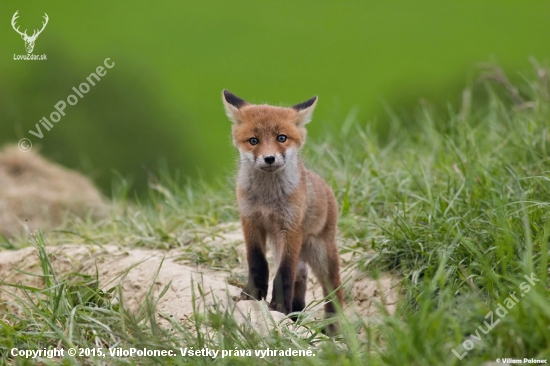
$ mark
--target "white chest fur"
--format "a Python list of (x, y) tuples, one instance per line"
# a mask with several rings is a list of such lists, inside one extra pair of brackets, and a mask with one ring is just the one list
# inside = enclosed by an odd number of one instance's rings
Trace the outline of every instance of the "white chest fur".
[(287, 156), (287, 160), (284, 166), (280, 170), (273, 172), (266, 172), (256, 168), (246, 159), (241, 158), (237, 181), (239, 189), (243, 197), (239, 197), (239, 205), (242, 214), (249, 217), (260, 214), (263, 217), (268, 218), (274, 215), (280, 215), (289, 219), (295, 216), (296, 209), (289, 205), (289, 197), (298, 187), (302, 178), (301, 169), (301, 163), (297, 156)]

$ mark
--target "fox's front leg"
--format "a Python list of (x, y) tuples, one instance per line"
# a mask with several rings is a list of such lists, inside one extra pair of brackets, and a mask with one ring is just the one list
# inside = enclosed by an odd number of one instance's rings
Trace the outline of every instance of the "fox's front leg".
[(265, 299), (267, 295), (269, 274), (268, 264), (265, 256), (266, 246), (266, 235), (263, 229), (253, 222), (252, 218), (242, 217), (242, 224), (245, 241), (249, 271), (248, 281), (241, 294), (241, 300), (248, 300), (252, 299), (259, 300)]
[(269, 306), (271, 310), (275, 310), (287, 314), (291, 312), (294, 293), (294, 285), (299, 259), (302, 241), (302, 236), (300, 231), (284, 231), (277, 237), (277, 245), (282, 249), (282, 253), (277, 273), (273, 283), (273, 292), (271, 301)]

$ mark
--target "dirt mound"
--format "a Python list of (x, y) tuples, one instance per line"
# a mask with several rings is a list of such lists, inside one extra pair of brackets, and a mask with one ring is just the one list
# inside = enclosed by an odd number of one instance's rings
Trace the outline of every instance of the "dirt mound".
[[(110, 245), (103, 246), (81, 245), (48, 246), (46, 250), (58, 277), (76, 273), (94, 276), (98, 272), (100, 288), (106, 290), (120, 284), (125, 307), (133, 313), (138, 313), (148, 296), (156, 301), (162, 292), (168, 288), (158, 302), (156, 309), (160, 323), (167, 325), (167, 317), (183, 321), (192, 316), (194, 309), (202, 310), (215, 304), (223, 309), (230, 309), (239, 324), (247, 324), (265, 334), (270, 329), (292, 323), (283, 314), (267, 310), (267, 302), (247, 301), (234, 302), (239, 296), (241, 288), (228, 284), (228, 279), (238, 273), (243, 274), (247, 272), (244, 257), (241, 266), (230, 271), (216, 271), (183, 264), (181, 251), (176, 249), (168, 251), (143, 249), (131, 249)], [(367, 277), (352, 267), (342, 272), (347, 300), (345, 311), (349, 316), (372, 317), (383, 311), (393, 314), (398, 295), (397, 280), (386, 273), (377, 280)], [(20, 250), (0, 252), (0, 276), (6, 283), (17, 284), (40, 288), (44, 286), (43, 277), (31, 276), (25, 273), (42, 274), (36, 248), (29, 247)], [(220, 232), (208, 243), (236, 247), (244, 256), (243, 237), (238, 224), (220, 226)], [(322, 317), (322, 289), (314, 278), (310, 276), (306, 301), (310, 304), (306, 310), (311, 317)], [(12, 292), (20, 296), (20, 291), (4, 286), (0, 290), (0, 303), (9, 303), (13, 298)]]
[[(344, 291), (346, 295), (345, 313), (364, 317), (379, 314), (382, 309), (390, 314), (394, 314), (399, 292), (399, 279), (388, 273), (383, 273), (377, 279), (366, 276), (363, 272), (356, 269), (355, 260), (351, 254), (341, 256), (341, 273)], [(210, 246), (233, 245), (242, 257), (242, 265), (232, 271), (232, 276), (239, 277), (246, 277), (248, 272), (247, 267), (243, 234), (239, 223), (229, 223), (219, 226), (220, 230), (212, 240), (204, 242)], [(322, 304), (313, 305), (323, 299), (322, 287), (310, 270), (308, 278), (308, 284), (306, 296), (306, 304), (312, 304), (309, 308), (313, 312), (322, 311)], [(272, 253), (268, 251), (267, 256), (270, 278), (269, 283), (271, 287), (275, 274), (275, 265)]]
[(89, 214), (96, 218), (104, 217), (107, 212), (106, 205), (101, 195), (86, 177), (50, 162), (32, 151), (22, 152), (15, 146), (10, 146), (0, 151), (0, 234), (8, 236), (14, 236), (27, 230), (46, 229), (58, 226), (68, 212), (83, 217)]
[[(200, 309), (215, 302), (227, 303), (231, 296), (238, 296), (240, 289), (226, 284), (225, 276), (222, 272), (202, 271), (173, 261), (177, 253), (156, 250), (136, 249), (129, 250), (111, 245), (101, 247), (88, 245), (60, 245), (62, 246), (45, 247), (53, 267), (59, 279), (68, 274), (74, 274), (95, 276), (97, 270), (99, 278), (99, 285), (104, 291), (120, 283), (125, 307), (133, 313), (137, 313), (150, 293), (150, 300), (156, 300), (164, 287), (168, 285), (168, 290), (157, 306), (157, 313), (183, 320), (192, 314), (194, 306)], [(29, 273), (42, 274), (37, 249), (32, 246), (20, 250), (0, 252), (0, 278), (7, 283), (42, 288), (44, 285), (43, 278), (22, 273), (18, 269)], [(0, 302), (10, 302), (13, 294), (20, 294), (20, 290), (5, 286), (0, 293)], [(198, 297), (197, 302), (193, 303), (193, 288), (200, 284), (205, 298)]]

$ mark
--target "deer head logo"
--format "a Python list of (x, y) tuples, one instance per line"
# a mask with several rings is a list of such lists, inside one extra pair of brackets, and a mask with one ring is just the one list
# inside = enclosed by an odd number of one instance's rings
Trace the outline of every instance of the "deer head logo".
[(20, 34), (25, 43), (25, 47), (28, 54), (32, 53), (35, 43), (37, 38), (47, 25), (49, 19), (47, 14), (44, 15), (45, 22), (42, 23), (42, 29), (38, 30), (34, 30), (32, 35), (30, 36), (27, 35), (26, 30), (23, 32), (19, 31), (19, 27), (16, 27), (16, 20), (18, 17), (18, 11), (12, 16), (11, 24), (14, 30), (19, 34)]

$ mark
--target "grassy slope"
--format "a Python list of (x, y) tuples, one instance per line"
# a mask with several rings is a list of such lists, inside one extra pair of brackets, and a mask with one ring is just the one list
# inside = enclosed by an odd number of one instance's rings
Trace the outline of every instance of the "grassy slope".
[[(155, 312), (146, 306), (138, 317), (132, 316), (109, 301), (109, 296), (98, 291), (85, 292), (81, 283), (65, 282), (64, 276), (48, 277), (44, 301), (35, 305), (21, 299), (20, 306), (27, 313), (23, 318), (4, 312), (0, 328), (0, 346), (8, 349), (15, 345), (32, 349), (62, 344), (93, 347), (97, 341), (110, 346), (160, 348), (179, 347), (241, 349), (271, 348), (275, 349), (319, 347), (315, 358), (267, 357), (265, 364), (382, 364), (399, 365), (478, 364), (504, 357), (550, 358), (550, 311), (548, 295), (548, 238), (550, 231), (547, 210), (550, 194), (548, 156), (550, 104), (546, 70), (540, 69), (517, 89), (496, 72), (491, 75), (503, 85), (484, 83), (465, 91), (461, 110), (437, 109), (426, 102), (410, 120), (401, 120), (390, 111), (388, 121), (393, 139), (382, 145), (370, 130), (355, 121), (352, 114), (342, 125), (339, 136), (328, 135), (323, 142), (309, 141), (305, 153), (309, 165), (325, 176), (335, 189), (341, 209), (340, 233), (355, 244), (340, 250), (356, 252), (358, 267), (369, 273), (385, 270), (394, 270), (403, 274), (403, 298), (394, 316), (385, 315), (373, 325), (366, 319), (345, 324), (343, 337), (335, 339), (309, 338), (294, 332), (262, 338), (249, 330), (238, 329), (230, 318), (221, 313), (189, 320), (186, 325), (174, 324), (175, 332), (167, 332), (156, 326), (149, 315)], [(43, 239), (39, 236), (30, 241), (40, 247), (45, 240), (52, 244), (77, 241), (103, 243), (115, 242), (135, 246), (163, 248), (183, 247), (191, 261), (219, 266), (237, 259), (232, 251), (203, 247), (199, 237), (214, 230), (218, 223), (237, 219), (231, 183), (222, 181), (217, 188), (195, 184), (177, 185), (162, 176), (151, 191), (150, 202), (135, 207), (127, 202), (123, 183), (114, 196), (113, 219), (98, 225), (77, 221), (69, 233), (54, 233)], [(471, 340), (474, 347), (461, 361), (451, 352), (464, 353), (463, 342), (484, 323), (486, 314), (497, 309), (514, 290), (519, 300), (487, 335), (478, 330), (480, 341)], [(140, 363), (193, 364), (211, 363), (208, 358), (149, 359), (139, 358)], [(532, 275), (541, 281), (520, 296), (524, 275)], [(218, 360), (220, 364), (257, 364), (255, 357)], [(12, 248), (25, 245), (25, 239), (4, 243)], [(49, 274), (48, 260), (44, 257), (44, 274)], [(371, 246), (375, 251), (375, 256), (364, 254)], [(201, 324), (207, 324), (214, 332), (206, 332)], [(92, 359), (80, 359), (79, 362), (97, 362)]]

